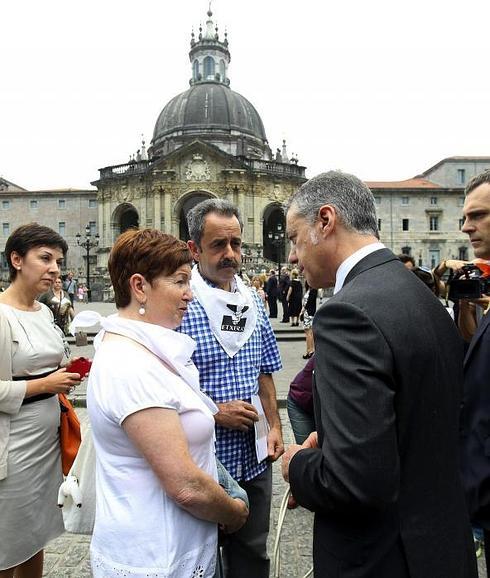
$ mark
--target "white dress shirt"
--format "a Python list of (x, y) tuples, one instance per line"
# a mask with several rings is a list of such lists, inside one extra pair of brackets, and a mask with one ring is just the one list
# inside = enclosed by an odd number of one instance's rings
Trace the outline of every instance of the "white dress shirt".
[(336, 294), (342, 289), (346, 278), (349, 273), (354, 267), (355, 265), (368, 255), (385, 247), (383, 243), (379, 242), (374, 242), (363, 247), (355, 252), (342, 262), (336, 273), (336, 280), (333, 293)]

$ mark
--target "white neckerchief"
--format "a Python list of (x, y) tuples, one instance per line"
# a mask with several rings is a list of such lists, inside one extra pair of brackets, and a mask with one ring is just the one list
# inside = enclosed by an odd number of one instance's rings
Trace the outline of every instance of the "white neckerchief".
[(242, 348), (252, 335), (257, 323), (257, 310), (255, 302), (250, 290), (236, 274), (234, 278), (235, 291), (226, 291), (219, 288), (210, 286), (202, 277), (196, 265), (192, 268), (191, 286), (194, 296), (205, 310), (211, 331), (229, 357), (233, 357)]
[(342, 262), (336, 273), (336, 280), (333, 293), (336, 294), (342, 289), (346, 278), (349, 273), (354, 267), (355, 265), (368, 255), (378, 250), (385, 248), (384, 244), (378, 242), (374, 242), (359, 249)]
[(123, 318), (116, 314), (104, 317), (94, 311), (82, 311), (75, 316), (69, 329), (73, 334), (77, 328), (94, 326), (99, 322), (102, 328), (94, 339), (94, 348), (99, 349), (106, 331), (129, 338), (143, 346), (156, 356), (165, 364), (170, 367), (197, 393), (214, 415), (219, 410), (210, 398), (200, 391), (198, 371), (191, 358), (196, 346), (195, 342), (191, 337), (151, 323)]

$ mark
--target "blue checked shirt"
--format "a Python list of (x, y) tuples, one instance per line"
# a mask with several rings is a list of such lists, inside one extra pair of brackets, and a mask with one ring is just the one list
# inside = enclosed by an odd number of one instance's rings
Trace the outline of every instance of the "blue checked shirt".
[[(200, 372), (200, 388), (217, 403), (221, 403), (236, 400), (250, 401), (253, 394), (258, 394), (258, 376), (262, 373), (269, 374), (281, 369), (282, 365), (275, 337), (264, 307), (256, 291), (251, 291), (256, 303), (258, 312), (256, 328), (247, 342), (231, 359), (225, 352), (211, 331), (205, 311), (196, 298), (191, 302), (180, 326), (177, 330), (190, 336), (196, 341), (197, 346), (192, 359)], [(216, 426), (217, 456), (227, 469), (233, 478), (246, 481), (254, 478), (267, 469), (267, 462), (256, 462), (254, 427), (246, 432)]]

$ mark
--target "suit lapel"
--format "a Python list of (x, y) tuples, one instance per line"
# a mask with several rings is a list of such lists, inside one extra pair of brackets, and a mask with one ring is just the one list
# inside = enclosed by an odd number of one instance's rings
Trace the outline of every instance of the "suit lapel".
[(369, 254), (356, 264), (347, 275), (343, 287), (354, 278), (361, 273), (375, 267), (390, 261), (395, 261), (399, 259), (389, 250), (385, 248), (386, 249), (380, 249)]
[(464, 360), (464, 366), (466, 366), (475, 347), (477, 342), (478, 342), (487, 328), (490, 322), (490, 314), (488, 314), (483, 316), (481, 320), (471, 341)]

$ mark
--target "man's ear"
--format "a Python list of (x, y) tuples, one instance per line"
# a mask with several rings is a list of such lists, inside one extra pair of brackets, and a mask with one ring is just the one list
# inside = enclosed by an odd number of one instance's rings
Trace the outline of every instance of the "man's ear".
[(187, 240), (187, 244), (192, 254), (194, 261), (198, 262), (200, 253), (198, 245), (192, 240)]
[(336, 222), (336, 213), (335, 208), (331, 205), (323, 205), (318, 212), (318, 219), (320, 226), (321, 235), (326, 236), (332, 232), (335, 226)]

